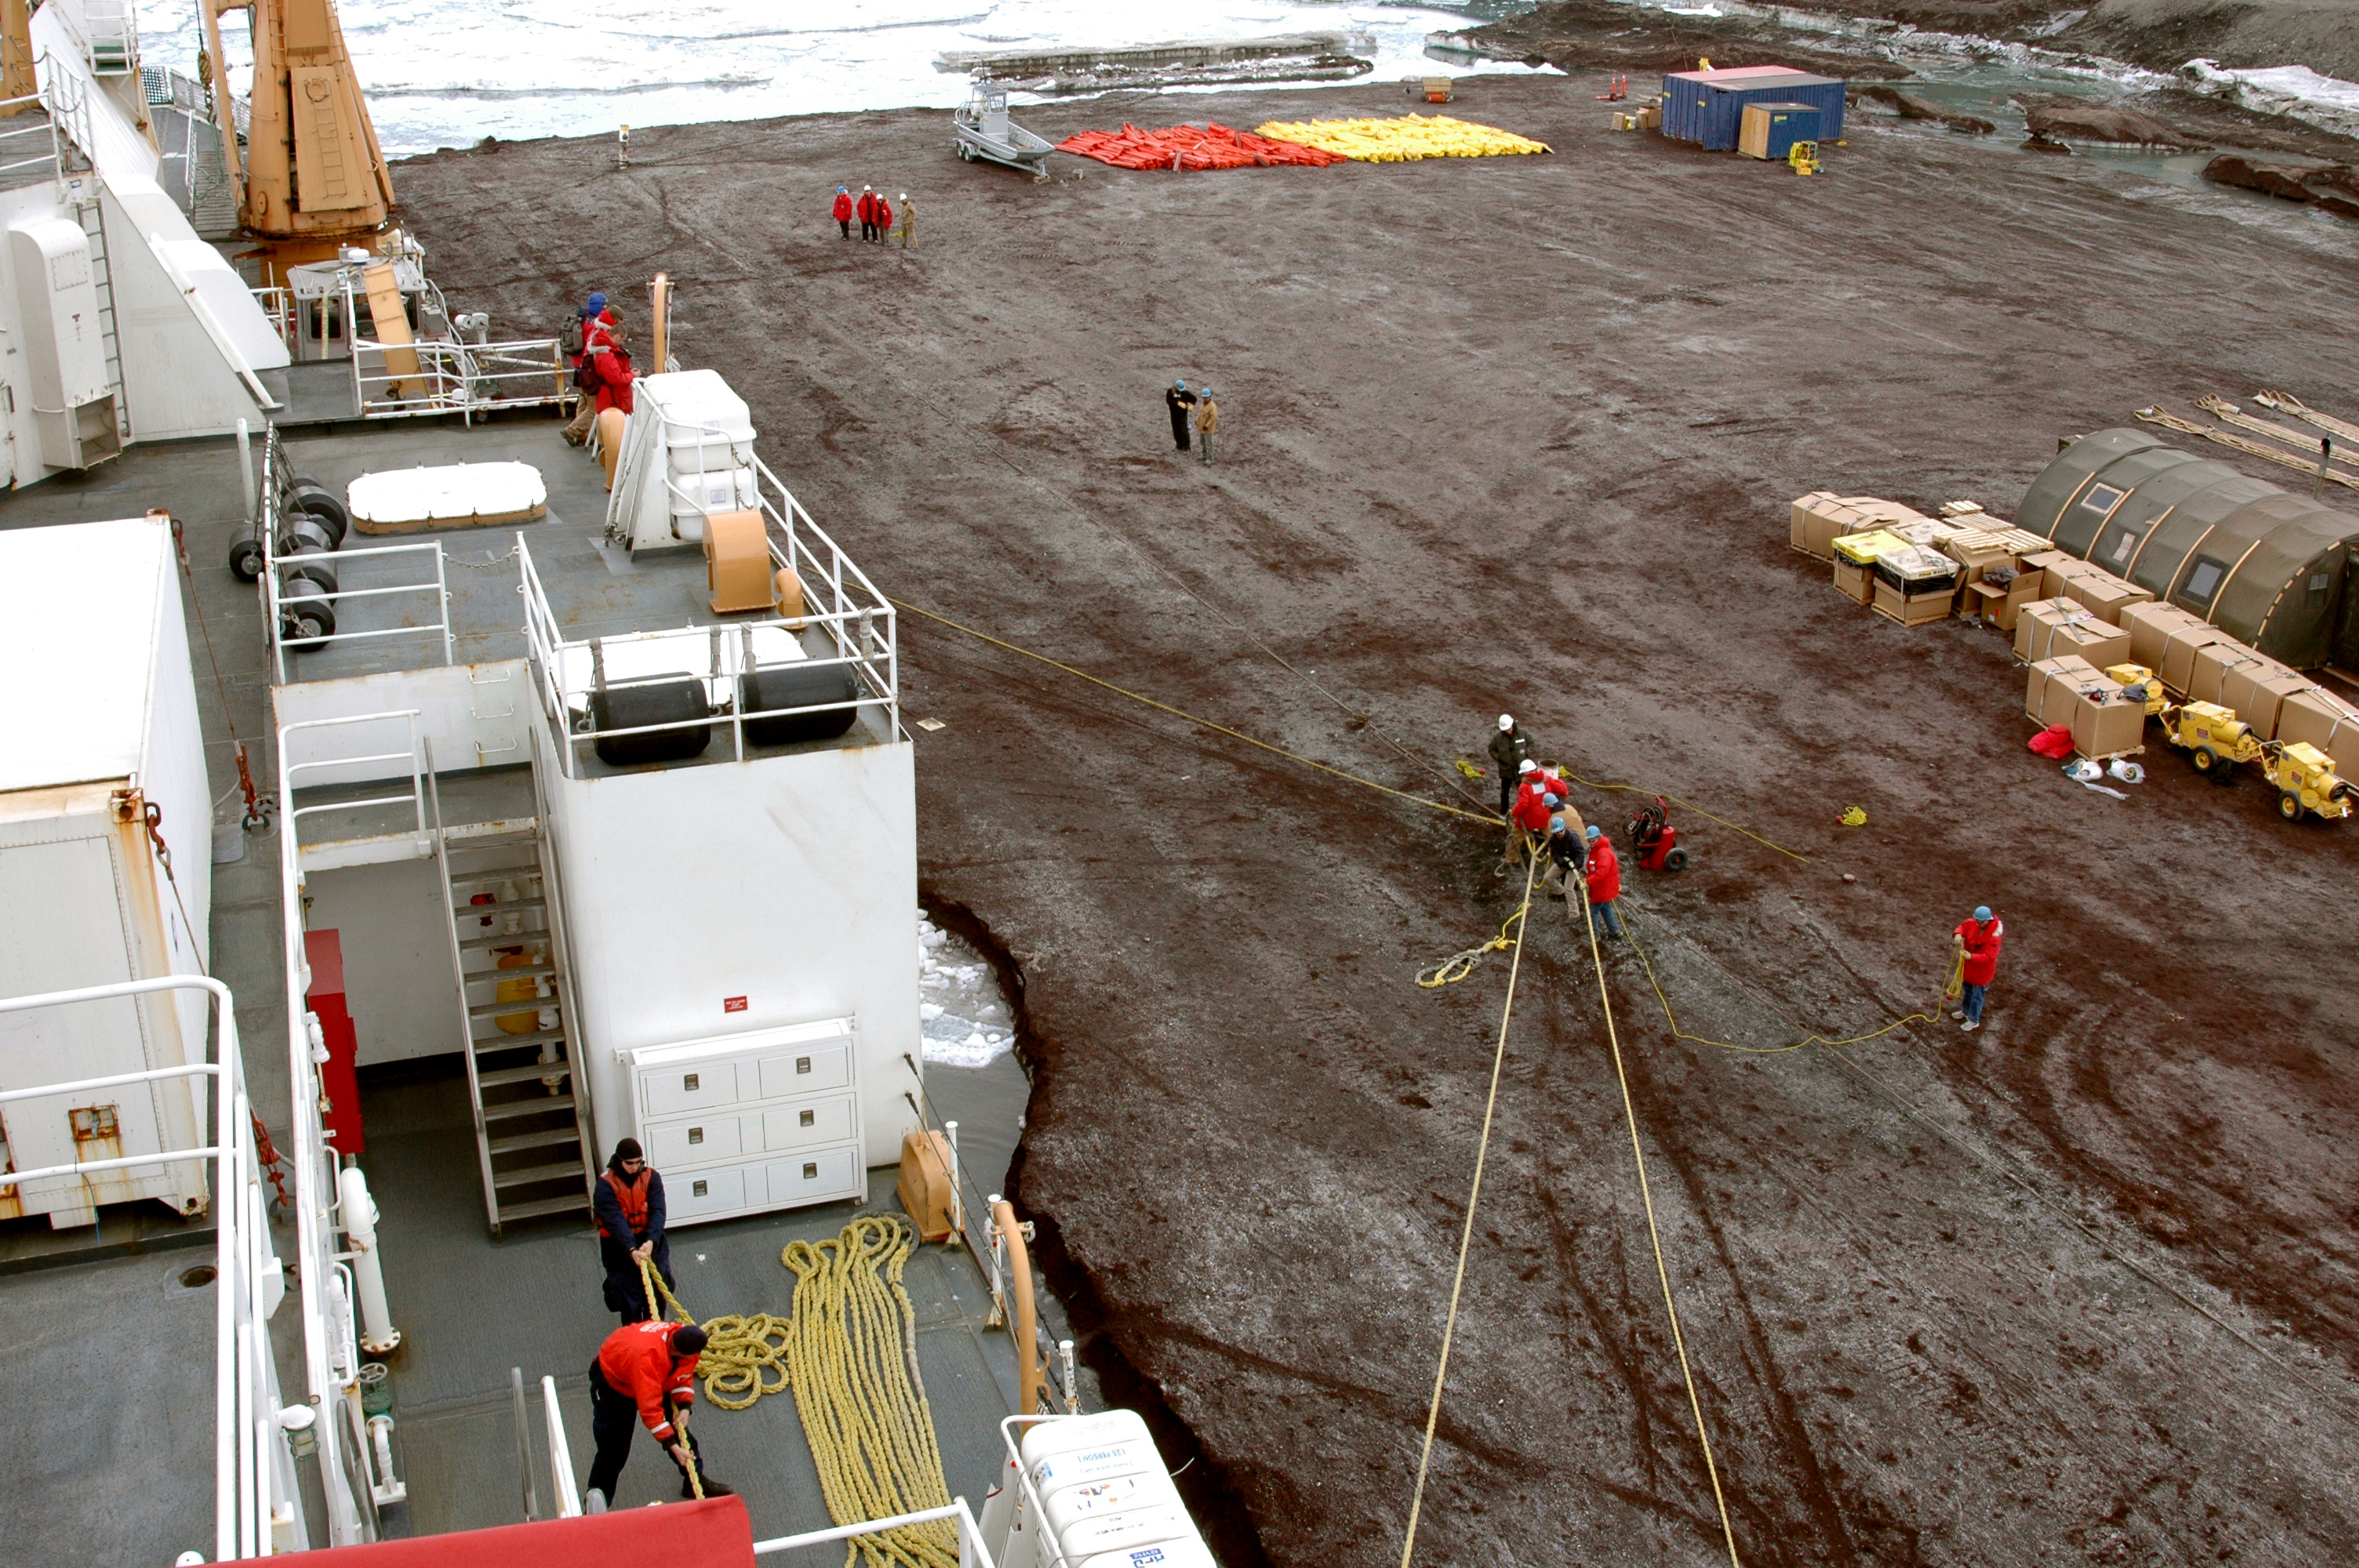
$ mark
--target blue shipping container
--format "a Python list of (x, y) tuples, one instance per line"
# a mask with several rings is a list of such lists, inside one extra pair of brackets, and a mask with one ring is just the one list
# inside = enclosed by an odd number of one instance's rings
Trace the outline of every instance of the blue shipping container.
[(1748, 110), (1760, 112), (1767, 120), (1766, 158), (1777, 162), (1787, 162), (1795, 142), (1819, 140), (1820, 113), (1815, 107), (1800, 103), (1775, 103), (1747, 105)]
[(1748, 103), (1800, 103), (1820, 111), (1819, 140), (1832, 142), (1842, 140), (1846, 88), (1840, 80), (1771, 68), (1670, 73), (1664, 79), (1664, 135), (1696, 143), (1709, 150), (1732, 150), (1736, 147), (1743, 108)]

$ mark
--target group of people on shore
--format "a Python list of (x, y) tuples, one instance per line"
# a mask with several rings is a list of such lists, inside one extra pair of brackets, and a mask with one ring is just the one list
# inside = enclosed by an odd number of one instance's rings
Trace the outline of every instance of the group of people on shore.
[(1176, 451), (1185, 453), (1190, 449), (1191, 431), (1201, 461), (1210, 463), (1213, 459), (1213, 448), (1220, 413), (1212, 387), (1204, 385), (1191, 391), (1185, 379), (1177, 379), (1165, 395)]
[[(1594, 937), (1627, 940), (1618, 908), (1622, 871), (1611, 840), (1596, 825), (1585, 825), (1574, 806), (1561, 765), (1538, 760), (1534, 741), (1511, 715), (1502, 713), (1487, 749), (1497, 772), (1500, 813), (1507, 818), (1506, 863), (1517, 866), (1526, 853), (1547, 856), (1540, 880), (1549, 899), (1570, 901), (1576, 889), (1582, 894)], [(1954, 968), (1943, 997), (1955, 1004), (1949, 1015), (1966, 1033), (1979, 1031), (2004, 937), (2004, 925), (1985, 904), (1953, 930)]]
[(1507, 861), (1518, 865), (1526, 852), (1548, 857), (1540, 880), (1549, 899), (1568, 902), (1580, 891), (1595, 936), (1620, 939), (1625, 935), (1618, 911), (1622, 871), (1611, 840), (1595, 826), (1582, 823), (1560, 765), (1535, 758), (1536, 744), (1509, 714), (1502, 714), (1488, 749), (1498, 772), (1501, 814), (1508, 818)]
[[(832, 217), (838, 222), (842, 238), (850, 239), (852, 224), (857, 220), (864, 243), (888, 243), (896, 231), (897, 213), (893, 201), (868, 185), (855, 200), (845, 185), (839, 185), (832, 208)], [(915, 205), (906, 191), (898, 195), (898, 235), (904, 250), (914, 248)]]

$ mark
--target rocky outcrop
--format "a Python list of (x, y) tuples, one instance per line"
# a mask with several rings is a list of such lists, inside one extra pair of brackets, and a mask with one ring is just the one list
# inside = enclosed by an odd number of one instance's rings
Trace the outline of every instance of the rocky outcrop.
[(1893, 108), (1902, 118), (1940, 123), (1955, 133), (1989, 135), (1997, 128), (1992, 121), (1949, 110), (1935, 103), (1888, 86), (1866, 85), (1851, 89), (1848, 95), (1851, 102), (1870, 101)]
[(2027, 125), (2034, 138), (2048, 143), (2093, 143), (2186, 148), (2201, 146), (2161, 121), (2130, 109), (2060, 100), (2019, 98), (2016, 101), (2025, 108)]
[(2204, 178), (2214, 182), (2258, 191), (2285, 200), (2315, 204), (2345, 218), (2359, 219), (2359, 173), (2348, 165), (2225, 153), (2210, 160), (2203, 171)]

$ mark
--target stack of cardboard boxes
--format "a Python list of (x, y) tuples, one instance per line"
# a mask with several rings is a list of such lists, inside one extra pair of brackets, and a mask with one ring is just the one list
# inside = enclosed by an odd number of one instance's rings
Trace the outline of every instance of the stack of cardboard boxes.
[(1838, 589), (1907, 626), (1962, 613), (2012, 633), (2016, 654), (2031, 666), (2026, 712), (2044, 727), (2069, 724), (2081, 754), (2100, 759), (2139, 751), (2145, 718), (2161, 706), (2158, 692), (2143, 700), (2125, 690), (2154, 676), (2181, 701), (2209, 701), (2234, 711), (2261, 739), (2315, 745), (2346, 776), (2359, 773), (2359, 708), (2190, 613), (1964, 501), (1946, 503), (1934, 519), (1897, 502), (1821, 491), (1791, 503), (1791, 547), (1829, 562)]

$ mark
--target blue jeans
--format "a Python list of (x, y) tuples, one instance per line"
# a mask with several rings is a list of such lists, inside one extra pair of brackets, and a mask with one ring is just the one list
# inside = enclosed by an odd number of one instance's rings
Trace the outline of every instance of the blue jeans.
[(1618, 901), (1607, 901), (1590, 904), (1590, 914), (1593, 932), (1600, 935), (1609, 935), (1619, 938), (1625, 935), (1617, 907)]
[(1979, 1023), (1985, 1002), (1986, 986), (1966, 983), (1963, 988), (1962, 1005), (1965, 1021)]

